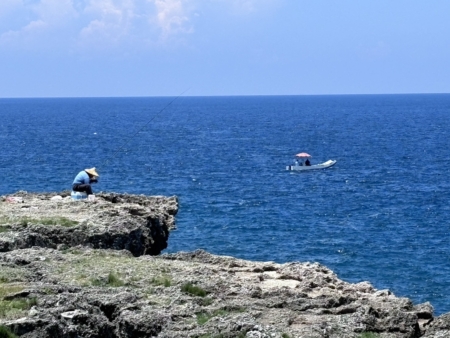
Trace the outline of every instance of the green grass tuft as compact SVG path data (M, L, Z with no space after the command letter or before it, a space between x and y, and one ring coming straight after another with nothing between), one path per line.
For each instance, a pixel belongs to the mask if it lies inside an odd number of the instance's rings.
M19 224L25 227L30 224L53 225L58 225L66 227L71 227L77 225L79 221L74 221L69 219L65 217L60 217L32 218L24 216L26 217L12 218L14 217L4 217L0 218L0 224L6 225ZM4 230L0 232L9 231L4 227L0 228Z
M365 332L361 333L361 334L360 338L379 338L379 335L375 333L371 332Z
M171 286L171 282L170 278L169 278L165 276L159 276L161 277L152 278L151 283L158 286L170 287Z
M213 299L208 297L206 298L200 298L198 304L202 306L208 306L212 304L213 303Z
M200 312L196 314L197 319L197 323L200 325L204 325L207 321L213 317L223 317L228 315L233 312L224 309L219 309L215 310L211 313L204 312Z
M110 272L108 276L107 284L110 286L115 287L120 287L125 285L125 284L115 273L111 272Z
M34 297L29 299L27 298L22 298L14 299L9 301L5 300L0 300L0 318L5 318L14 317L24 311L29 310L33 306L37 305L37 299Z
M181 290L182 291L186 293L188 293L195 296L204 297L207 295L207 292L203 289L194 285L191 283L187 283L182 285Z
M8 327L1 325L0 326L0 338L17 338L17 336L12 332L11 331Z
M91 280L90 281L92 286L95 286L100 287L105 285L105 283L103 283L100 279L96 278L91 278Z
M53 218L44 218L33 221L32 223L36 223L44 225L58 225L66 227L71 227L76 225L79 223L76 221L74 221L64 217L57 217Z
M90 282L92 286L103 287L109 286L112 287L120 287L125 285L125 282L121 280L119 276L115 273L114 272L110 272L107 277L106 279L98 278L92 278L91 277Z
M0 285L0 299L2 299L7 295L16 293L20 292L24 290L24 287L20 285L10 285L6 284L4 285Z
M24 282L28 279L25 276L25 271L20 268L16 266L15 267L1 266L0 269L0 300L1 298L2 288L4 287L2 284L17 282Z
M197 319L197 323L200 325L204 325L209 319L213 317L211 314L206 314L208 313L201 312L196 314Z
M241 331L237 337L238 338L245 338L246 337L247 331L242 331L242 333Z

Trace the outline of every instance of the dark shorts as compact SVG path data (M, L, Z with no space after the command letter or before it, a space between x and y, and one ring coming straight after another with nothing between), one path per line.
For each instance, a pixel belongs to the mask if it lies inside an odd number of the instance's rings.
M80 192L86 192L88 196L89 195L93 194L91 185L89 184L73 184L73 188L72 186L73 191Z

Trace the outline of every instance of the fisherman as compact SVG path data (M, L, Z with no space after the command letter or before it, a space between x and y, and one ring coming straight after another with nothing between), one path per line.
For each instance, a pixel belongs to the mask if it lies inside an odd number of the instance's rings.
M310 159L306 159L305 164L307 166L311 166L311 164L309 160Z
M86 169L78 173L73 182L73 186L72 187L73 191L80 192L85 192L88 196L93 194L91 184L99 182L98 181L99 174L96 171L96 167L92 167L94 168Z

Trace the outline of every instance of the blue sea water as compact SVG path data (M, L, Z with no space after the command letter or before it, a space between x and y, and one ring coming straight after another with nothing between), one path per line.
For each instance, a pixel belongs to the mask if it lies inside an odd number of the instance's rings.
M450 94L421 95L290 96L121 98L0 99L0 195L7 195L19 191L58 191L70 189L73 178L81 169L96 166L102 178L94 191L110 191L154 195L177 195L179 199L178 230L171 233L167 252L188 251L201 248L214 253L247 259L279 262L304 261L320 262L335 271L341 279L352 282L369 281L378 289L390 288L397 296L407 296L417 303L430 301L438 314L450 311L450 174ZM332 159L338 163L330 169L300 173L286 171L285 166L292 163L294 154L305 151L313 155L312 164Z

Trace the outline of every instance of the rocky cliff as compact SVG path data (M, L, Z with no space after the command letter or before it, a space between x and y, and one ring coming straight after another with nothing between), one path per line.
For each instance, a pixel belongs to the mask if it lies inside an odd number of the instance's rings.
M113 194L98 193L94 202L85 200L77 201L72 200L68 192L57 194L28 194L24 192L20 192L11 197L4 197L0 205L0 252L8 251L36 246L51 248L64 248L78 245L101 249L129 250L135 257L146 254L156 255L166 248L169 232L175 226L174 217L178 210L177 197L149 197L141 195Z
M397 297L388 290L376 290L367 282L352 284L340 280L332 271L317 263L295 263L251 262L230 257L218 256L201 251L153 256L164 248L178 208L176 198L152 197L111 194L99 194L95 202L75 202L63 196L56 198L50 194L33 195L23 193L15 194L16 200L4 197L0 205L0 335L12 332L21 337L195 337L199 338L240 337L319 337L338 338L450 337L450 323L448 314L434 319L432 306L428 303L415 305L408 299Z

